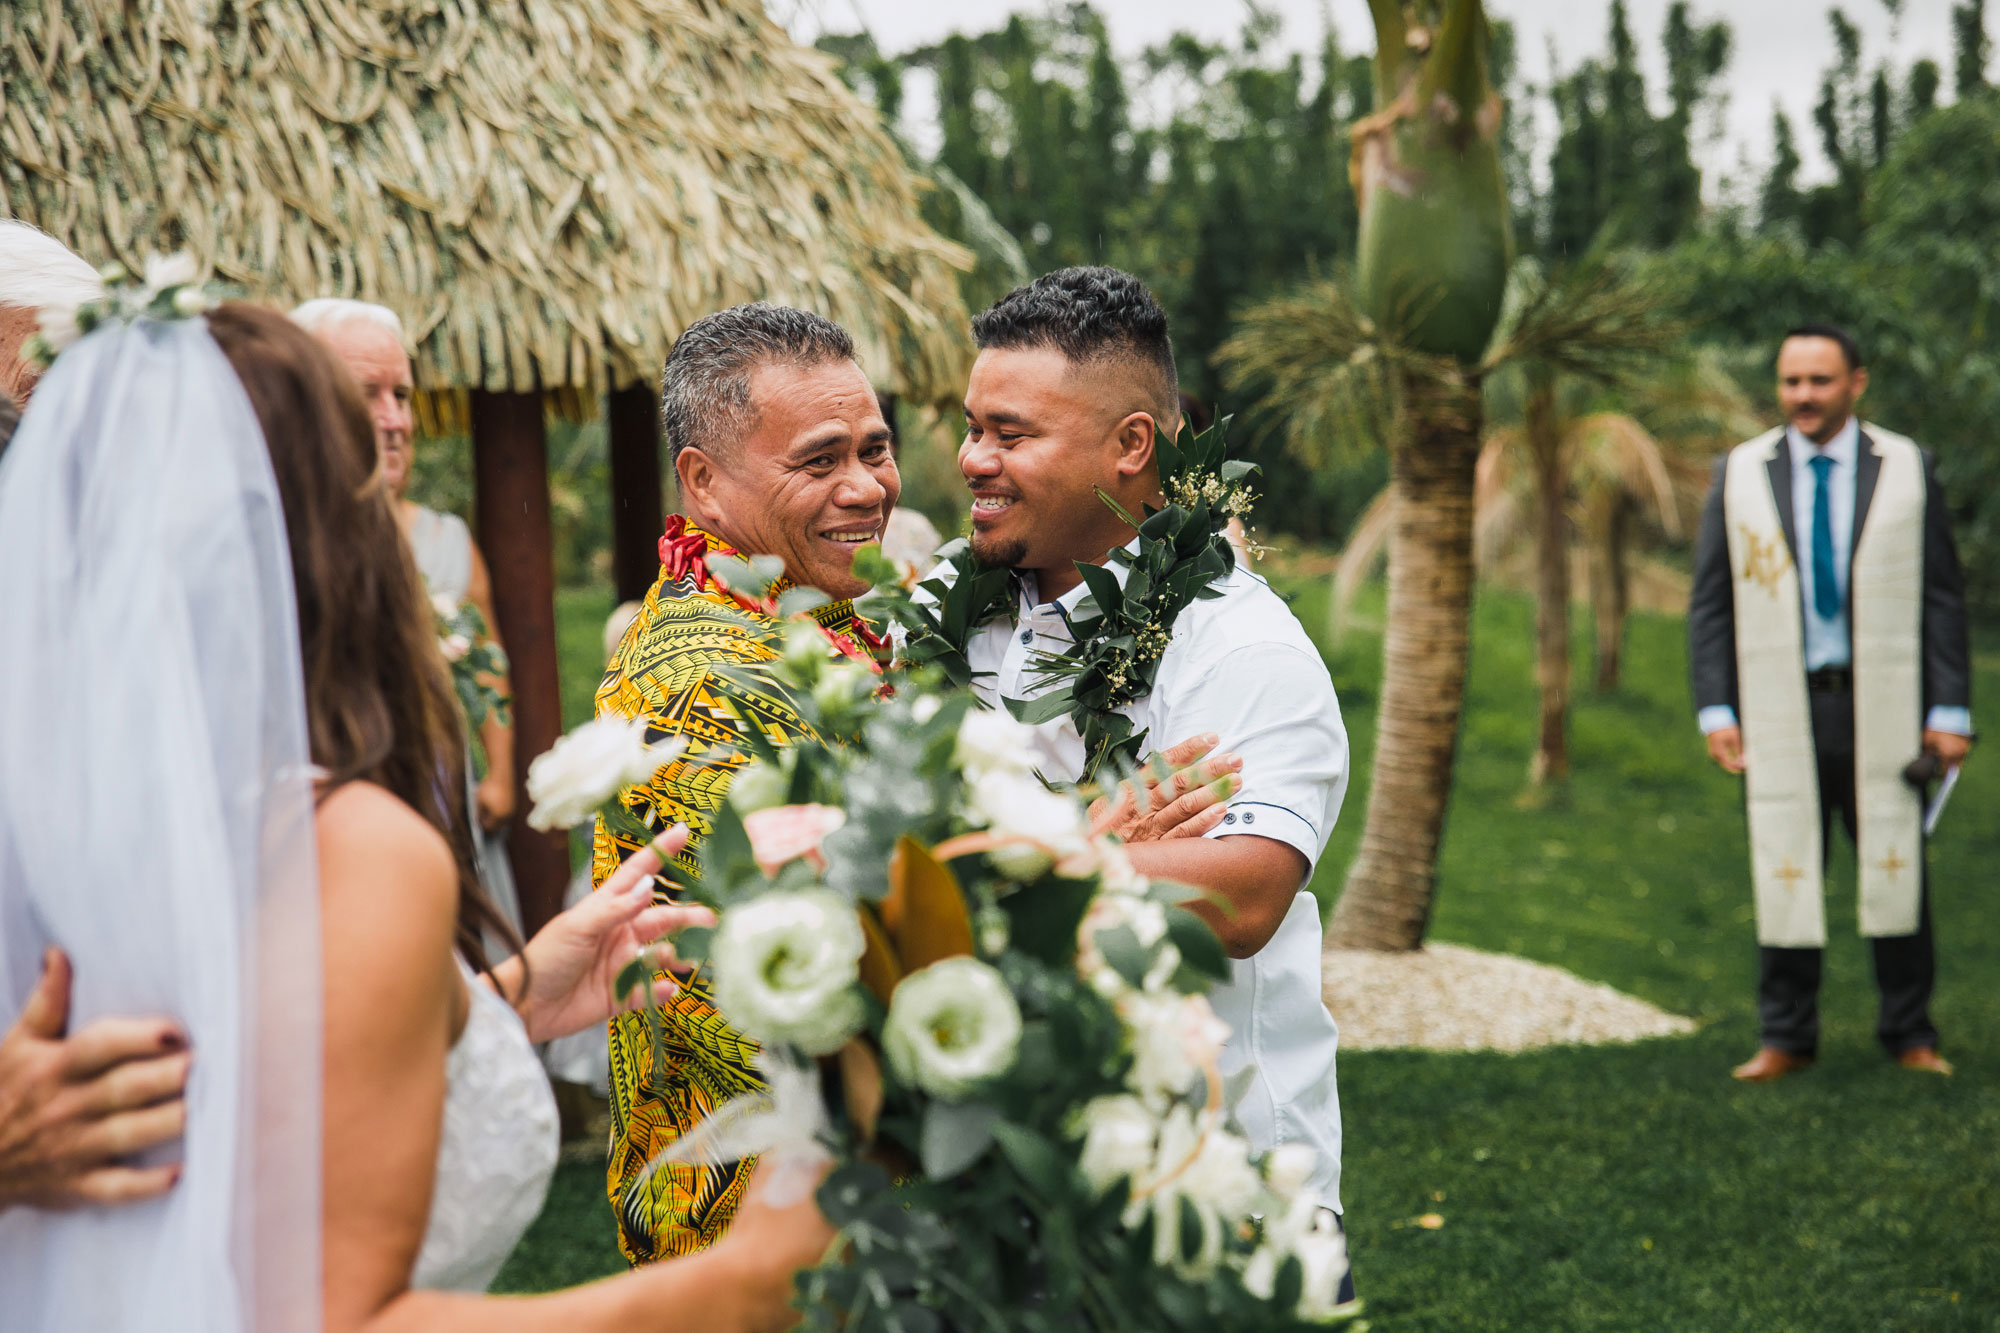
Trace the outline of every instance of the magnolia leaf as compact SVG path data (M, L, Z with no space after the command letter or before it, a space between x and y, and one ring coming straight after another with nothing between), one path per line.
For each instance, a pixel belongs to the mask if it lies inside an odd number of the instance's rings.
M985 1103L934 1101L926 1108L920 1136L920 1155L925 1175L934 1180L944 1180L958 1175L983 1156L994 1141L994 1129L999 1120L999 1110Z
M1078 929L1089 906L1095 887L1089 882L1054 878L1035 887L1034 891L1013 893L1001 901L1001 909L1008 916L1011 947L1051 967L1069 967L1075 956Z
M893 944L871 904L862 903L857 909L864 936L864 950L859 966L859 979L886 1007L894 990L906 973Z
M930 851L906 835L899 840L890 861L890 892L881 903L881 917L905 970L911 973L947 957L972 955L974 951L972 926L963 891L952 872L937 861Z
M1230 980L1231 972L1229 960L1219 939L1207 923L1184 908L1172 907L1165 912L1168 936L1179 951L1183 961L1218 982Z
M1180 1257L1185 1261L1191 1262L1200 1254L1203 1243L1204 1231L1201 1214L1194 1202L1186 1193L1179 1195L1179 1243Z
M851 1039L840 1048L835 1057L839 1071L844 1105L850 1122L855 1126L864 1145L874 1141L884 1099L884 1083L880 1059L869 1041L861 1037Z
M1280 1265L1273 1284L1271 1308L1279 1310L1292 1310L1296 1308L1303 1289L1303 1264L1296 1254L1290 1254Z

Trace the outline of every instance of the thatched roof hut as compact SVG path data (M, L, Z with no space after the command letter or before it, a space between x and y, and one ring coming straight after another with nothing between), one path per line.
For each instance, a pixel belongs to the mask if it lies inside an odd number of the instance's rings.
M676 333L704 313L746 299L814 307L856 333L864 366L882 389L930 400L957 394L968 357L956 272L970 257L920 222L915 181L896 147L821 54L795 45L754 0L448 0L428 4L351 0L46 0L0 9L0 210L43 226L95 261L117 257L135 269L146 251L188 247L219 277L277 304L325 295L361 296L396 308L412 332L426 384L493 390L614 387L653 377Z
M282 306L315 296L355 296L396 308L412 334L428 422L471 423L481 546L492 569L496 619L512 659L518 771L560 733L543 411L553 396L570 414L588 414L608 389L615 560L621 597L652 581L663 490L650 384L676 335L701 314L748 299L816 308L854 332L863 366L882 390L934 402L959 394L971 352L956 274L972 257L920 221L917 180L892 141L820 54L797 46L748 0L0 0L0 212L40 225L95 262L188 248L213 275ZM511 852L530 926L558 906L568 867L563 839L530 832L517 817Z

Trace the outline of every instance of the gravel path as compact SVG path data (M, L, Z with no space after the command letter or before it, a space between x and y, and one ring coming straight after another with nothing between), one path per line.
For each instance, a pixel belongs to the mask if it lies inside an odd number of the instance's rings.
M1323 956L1323 995L1338 1024L1342 1050L1413 1048L1443 1051L1496 1050L1514 1052L1555 1045L1612 1043L1692 1033L1695 1023L1602 984L1588 982L1562 969L1516 957L1437 942L1411 954L1329 949Z

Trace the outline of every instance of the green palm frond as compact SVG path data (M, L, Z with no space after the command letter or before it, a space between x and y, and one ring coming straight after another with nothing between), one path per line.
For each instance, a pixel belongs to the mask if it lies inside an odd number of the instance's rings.
M1247 309L1237 319L1234 333L1219 348L1215 359L1226 386L1237 391L1260 391L1265 402L1286 420L1286 438L1294 453L1316 465L1342 454L1374 450L1392 438L1412 388L1432 379L1452 380L1461 373L1451 360L1413 350L1360 311L1340 277L1315 277Z

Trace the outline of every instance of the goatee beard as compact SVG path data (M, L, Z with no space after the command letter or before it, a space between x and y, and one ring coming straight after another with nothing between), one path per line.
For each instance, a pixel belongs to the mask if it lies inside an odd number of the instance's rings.
M978 560L987 565L1015 568L1021 565L1026 555L1026 544L1020 539L1006 540L975 533L970 540L972 552Z

